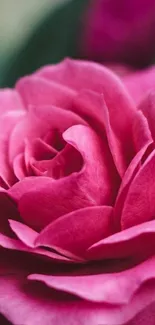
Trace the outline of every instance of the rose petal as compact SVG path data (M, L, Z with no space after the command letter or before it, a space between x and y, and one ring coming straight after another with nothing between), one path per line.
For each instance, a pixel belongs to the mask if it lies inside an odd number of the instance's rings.
M37 168L37 172L39 171L45 176L54 177L52 178L58 179L62 177L68 176L74 172L78 172L82 169L83 165L83 160L81 155L78 150L77 150L72 146L68 144L67 144L64 149L59 152L53 159L49 160L36 161L32 161L31 163L32 169L34 166L36 170Z
M38 161L45 159L48 159L46 160L53 158L58 152L56 149L46 143L46 142L39 138L35 138L37 139L33 139L30 141L26 141L25 150L25 161L27 166L27 168L31 158L33 158Z
M143 115L141 111L137 111L135 115L135 118L133 124L133 139L135 150L136 153L148 144L153 143L153 139L151 134L148 122L144 115Z
M37 238L39 234L35 231L29 227L19 222L13 220L9 220L9 222L10 226L13 231L22 242L29 247L33 248L34 247L34 243Z
M134 116L134 120L130 126L131 128L130 132L130 137L128 137L128 129L123 130L124 126L124 123L122 119L122 110L120 106L120 112L117 107L117 114L120 114L119 125L115 124L115 114L113 111L110 116L108 109L104 100L104 94L99 95L91 91L85 90L80 93L79 97L75 98L74 105L76 107L76 111L88 121L91 126L100 136L102 139L105 135L105 130L108 142L115 164L120 176L123 176L125 171L128 166L130 161L135 154L137 152L144 146L149 142L153 141L151 135L148 124L146 119L141 112L135 112ZM128 150L125 149L128 147Z
M117 258L139 257L141 258L154 253L155 233L155 221L150 221L145 223L144 223L127 229L114 234L98 242L93 245L88 249L87 258L94 260Z
M112 225L112 207L104 207L94 207L86 208L79 210L75 211L60 218L46 227L38 236L35 241L36 246L44 246L52 248L63 254L67 256L72 256L72 254L79 256L84 256L86 249L95 242L111 234L113 230Z
M0 312L15 325L25 324L38 325L47 324L60 325L64 324L64 318L67 325L72 325L74 321L75 325L83 324L82 325L106 324L111 325L138 325L136 324L144 325L149 324L149 319L154 319L154 314L152 314L152 310L154 310L155 292L155 285L148 285L138 292L129 304L121 306L117 306L100 303L93 303L88 301L71 299L61 294L53 294L52 288L50 293L46 287L41 286L37 283L33 285L30 281L27 282L21 271L17 272L12 275L7 275L4 277L0 276L0 284L1 288L0 295Z
M80 91L84 89L88 89L104 95L105 102L108 108L112 128L117 137L122 133L126 135L130 139L129 144L131 141L131 127L133 120L135 112L135 107L134 107L131 99L125 89L119 78L108 69L95 63L83 61L75 61L67 59L61 63L53 66L48 66L44 68L39 70L35 75L40 76L51 82L53 80L57 82L61 85L65 85L73 89ZM78 112L78 104L76 107L70 108ZM95 109L93 115L94 117L96 114ZM101 115L97 116L100 120ZM75 102L76 104L76 97ZM92 116L92 109L91 114Z
M136 104L139 104L142 99L146 96L146 94L153 90L154 90L154 85L155 79L154 74L155 76L155 67L153 66L144 70L138 71L125 76L123 79L123 82L128 90L130 94L134 100Z
M114 160L115 164L120 176L122 176L127 166L128 162L125 155L127 155L122 147L123 141L119 141L113 131L110 124L109 115L108 109L104 100L103 94L99 95L91 91L85 90L79 93L81 94L75 99L74 104L75 110L88 121L91 126L99 135L99 136L104 139L106 135L107 137L112 156ZM125 141L125 133L123 138ZM130 144L133 145L131 141L130 140ZM130 147L129 150L130 152Z
M60 63L54 65L50 65L42 68L35 72L35 76L40 77L49 82L55 82L62 86L66 86L75 91L75 90L79 92L80 90L87 89L92 90L98 93L103 94L107 105L111 110L119 106L127 113L131 114L133 107L133 103L121 81L110 69L108 69L102 65L93 62L87 61L66 59ZM123 120L125 118L122 116Z
M23 103L22 99L16 90L10 89L1 89L0 92L0 116L2 116L2 114L5 114L10 111L16 111L20 112L25 111L24 103Z
M41 178L40 183L37 181L35 188L28 187L28 182L22 181L13 187L10 191L11 194L15 190L21 192L25 195L21 195L18 204L20 214L26 223L36 229L41 229L57 218L72 211L89 206L102 205L109 205L114 199L117 192L117 185L118 187L117 179L115 175L115 170L110 169L111 162L110 161L109 154L104 147L103 144L100 144L100 140L97 136L89 127L79 125L72 127L65 132L64 137L67 142L75 147L82 154L85 164L80 172L76 172L67 177L56 180L48 178ZM89 152L87 149L88 143L90 143ZM28 188L28 192L23 190Z
M48 105L52 106L55 105L58 107L69 108L72 102L73 97L76 95L76 91L64 85L61 85L56 82L56 80L50 81L50 82L39 76L32 75L28 77L24 77L19 80L16 85L16 89L22 97L26 107L28 108L30 105L37 106L43 106Z
M152 258L128 270L116 273L99 274L83 276L51 276L39 274L34 274L27 277L32 280L42 281L48 286L57 290L65 291L80 297L84 299L89 300L93 302L101 302L113 304L125 304L129 303L134 295L146 281L155 279L155 274L154 270L155 266L155 258Z
M140 111L142 111L148 122L152 137L155 142L155 91L154 93L153 91L149 93L140 104L139 107Z
M19 123L24 117L25 114L24 111L16 110L18 111L11 111L5 114L2 115L0 119L0 127L1 131L0 138L0 146L1 150L0 161L0 175L8 187L12 185L16 180L16 178L14 174L10 164L9 163L8 155L10 143L9 142L13 127Z
M120 230L121 222L121 216L124 203L126 199L127 194L129 190L131 183L141 166L142 159L146 153L149 147L149 143L148 143L137 153L127 169L122 181L117 197L114 208L114 222L116 226L116 229Z
M22 154L18 154L14 159L13 164L13 170L15 175L18 179L19 180L20 180L26 177L27 175L26 167L25 165L24 154L20 153Z
M64 256L58 254L51 251L51 252L44 249L38 248L35 249L30 247L26 245L20 241L15 239L10 238L2 234L0 234L0 246L6 249L15 251L19 251L24 253L25 252L36 255L36 256L45 258L54 262L76 263L79 262L77 263L83 262L83 260L79 258L75 259L70 259Z
M21 98L19 94L14 90L8 89L3 89L5 90L0 90L0 127L1 131L0 142L1 153L0 158L0 175L6 186L9 186L13 184L15 180L15 178L11 169L9 165L8 158L9 139L12 129L17 122L24 116L25 109Z
M145 162L136 175L132 183L131 184L125 200L122 212L121 219L122 230L123 229L151 220L155 218L155 207L154 203L155 199L155 186L154 182L155 176L155 149L149 156Z
M18 182L11 187L7 192L10 197L17 203L18 203L20 199L21 199L24 194L34 189L35 190L40 186L38 185L42 186L46 184L47 188L50 182L51 184L51 179L48 177L27 177L20 181Z
M60 134L65 130L71 126L75 124L87 124L79 116L72 112L69 112L58 107L50 106L45 106L43 107L39 106L37 107L31 107L25 118L17 125L15 127L12 133L10 141L9 152L10 161L12 162L14 158L20 153L23 153L25 146L25 139L28 139L30 142L36 138L43 138L47 135L49 131L55 130L59 130Z

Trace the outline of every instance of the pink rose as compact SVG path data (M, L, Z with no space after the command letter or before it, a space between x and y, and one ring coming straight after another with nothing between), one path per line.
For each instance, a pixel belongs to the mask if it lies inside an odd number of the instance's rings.
M107 61L122 62L137 66L141 66L149 64L154 59L155 55L155 0L91 0L83 19L83 23L82 34L80 40L81 51L87 58L94 59L101 61Z
M111 71L100 65L88 62L66 60L60 64L46 67L18 81L14 90L6 89L0 91L0 206L1 210L0 229L1 262L0 271L0 313L14 325L138 325L153 325L155 321L155 219L155 96L153 90L155 83L155 69L123 77L123 82Z

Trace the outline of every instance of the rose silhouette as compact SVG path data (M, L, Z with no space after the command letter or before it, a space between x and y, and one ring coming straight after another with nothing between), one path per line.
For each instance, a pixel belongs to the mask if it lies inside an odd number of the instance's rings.
M155 73L153 68L149 71L127 75L120 79L107 68L91 62L73 61L67 59L60 64L44 67L30 76L25 77L18 81L14 89L2 89L0 93L0 200L1 215L0 222L1 270L0 313L13 324L22 325L50 324L89 325L106 324L110 325L123 324L153 324L155 301L154 271L155 267L154 249L155 233L155 195L154 184L155 166L154 129L155 103L153 90Z

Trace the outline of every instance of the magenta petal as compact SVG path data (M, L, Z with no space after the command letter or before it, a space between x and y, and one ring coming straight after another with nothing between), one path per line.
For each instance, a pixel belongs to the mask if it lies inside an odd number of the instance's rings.
M43 175L45 176L49 176L56 179L67 176L73 173L74 172L79 172L83 166L83 159L79 151L77 150L72 146L68 144L52 159L39 161L32 161L31 164L32 168L34 168Z
M154 183L155 175L155 149L149 156L145 162L136 175L133 181L130 186L128 193L125 200L122 212L121 219L121 224L123 229L145 222L151 220L155 218L155 207L154 203L155 199L155 181Z
M13 171L9 162L8 154L10 145L10 138L12 131L13 127L19 123L24 117L25 113L24 112L19 110L10 112L12 111L2 115L0 119L0 130L1 128L0 143L1 152L0 159L0 175L5 183L9 186L13 184L15 182L16 178L13 173Z
M24 194L34 189L35 190L40 186L46 185L47 186L51 183L51 179L47 177L27 177L20 181L18 182L11 187L8 191L9 196L17 203L18 203Z
M61 108L53 106L31 106L26 116L20 123L15 126L11 135L9 149L9 153L10 161L13 161L14 157L20 153L23 153L25 148L25 144L27 140L31 141L39 138L43 139L50 132L57 130L61 133L71 126L77 124L87 124L79 116L72 112L70 112Z
M55 105L59 107L68 108L69 110L73 98L76 94L77 93L70 88L63 85L57 84L56 80L50 81L46 80L43 78L39 76L33 76L35 75L28 77L24 77L19 80L16 85L16 88L22 97L26 107L30 105L36 106Z
M12 130L15 124L17 124L23 117L25 113L25 110L23 105L22 100L19 95L15 90L7 89L4 90L0 90L0 128L1 132L0 139L0 146L1 150L0 161L0 176L7 187L13 184L15 180L13 173L9 164L8 157L9 145L9 141Z
M102 204L110 205L115 197L119 183L119 179L111 160L111 156L108 149L106 141L101 141L104 139L100 139L91 128L81 125L76 125L65 131L63 135L65 141L77 149L81 154L83 158L85 164L81 172L81 176L79 172L79 174L82 192L86 187L93 200L93 202L95 198L96 205ZM88 142L89 144L89 151L88 148Z
M18 179L19 180L20 180L26 177L27 175L27 173L25 163L24 154L20 153L22 154L18 154L14 159L13 164L13 170L15 175Z
M85 90L80 92L80 95L75 99L74 103L75 111L79 112L80 115L88 121L90 125L99 135L104 141L105 137L107 136L108 143L110 148L113 159L114 159L115 165L120 175L122 176L127 166L128 162L126 158L126 149L124 152L123 143L127 142L126 136L125 132L123 139L119 140L119 135L121 132L116 130L116 135L113 131L113 122L115 121L112 115L112 122L109 115L108 109L104 100L104 94L99 95L91 91ZM130 140L131 147L134 144ZM119 126L121 130L121 119ZM114 128L115 131L115 125ZM130 150L130 148L127 149Z
M143 113L146 118L148 122L151 133L154 141L155 141L155 92L153 91L149 93L148 96L146 96L144 100L140 103L139 108Z
M114 234L96 243L89 248L86 256L89 259L98 260L116 258L140 257L144 257L148 255L154 254L155 236L155 221L153 220L127 229Z
M135 115L135 118L133 124L133 139L135 150L136 153L148 144L153 143L153 139L151 134L148 122L146 118L142 113L141 111L137 111ZM127 150L127 147L126 148Z
M28 141L26 141L25 150L25 161L27 168L28 168L30 161L33 157L35 160L39 160L48 159L46 160L53 158L58 152L58 151L49 145L40 138L35 138L35 139Z
M2 234L0 234L0 247L2 247L9 250L24 252L30 253L36 255L36 256L46 258L44 259L50 260L54 262L74 263L78 263L83 262L83 260L77 259L70 259L66 257L60 255L51 251L51 252L44 249L38 248L35 249L30 247L26 245L20 241L15 239L10 238ZM24 239L25 241L25 238Z
M121 135L121 144L123 140L124 144L126 139L130 140L129 143L131 143L131 140L132 125L135 113L135 108L131 99L128 95L125 88L121 82L119 78L108 69L95 63L83 61L76 61L67 59L61 63L54 66L49 66L39 70L39 71L35 74L51 81L53 80L58 82L62 85L65 85L73 89L80 91L79 99L74 99L75 104L74 104L72 109L76 112L81 112L83 117L84 115L89 122L94 116L96 120L97 113L99 121L101 119L102 113L99 114L98 103L94 110L90 109L90 113L89 111L91 100L88 95L82 99L83 96L81 91L86 90L93 91L104 96L104 99L107 106L109 112L109 116L111 127L118 139ZM85 108L79 110L79 106L78 102L80 101L85 102L86 111ZM125 139L122 139L122 134L124 134ZM90 104L88 108L86 104Z
M29 227L19 222L13 220L9 220L9 222L10 226L13 231L21 241L25 244L30 247L34 247L34 243L37 238L39 234L35 231Z
M38 274L31 275L27 278L34 280L42 281L48 286L55 289L60 290L71 293L82 298L95 302L101 302L113 304L125 304L129 302L136 292L146 281L155 279L155 274L154 270L155 266L155 257L127 270L116 273L99 274L83 276L49 276Z
M154 92L155 74L155 67L153 66L145 70L135 72L128 75L123 78L123 81L130 94L134 100L136 104L138 104L146 97L147 93L148 93L153 90Z
M16 90L10 89L1 89L0 92L0 116L2 116L2 114L5 114L10 111L21 111L21 112L25 110L22 99Z
M36 241L39 234L35 231L29 227L19 222L13 220L9 220L10 227L17 236L21 243L19 241L10 239L5 236L4 238L4 236L0 238L0 242L2 241L4 247L9 249L13 249L21 251L21 250L25 251L42 256L48 257L49 258L56 262L57 261L68 262L72 263L77 262L82 262L83 260L78 258L70 260L63 256L61 256L56 253L47 251L46 249L35 248L35 239Z
M104 150L104 143L102 144L93 130L86 126L78 125L72 127L65 132L64 135L65 140L71 145L75 147L82 155L84 160L84 165L81 171L77 172L57 180L50 178L45 178L39 177L34 178L34 187L30 187L28 181L24 180L14 186L10 191L15 198L17 192L23 193L18 200L18 206L21 216L26 223L32 227L40 230L59 217L75 210L91 206L102 205L111 205L117 192L118 183L113 180L115 180L113 170L109 169L109 152ZM88 143L90 143L89 152L88 150ZM33 178L31 178L31 182L33 183ZM36 180L36 186L35 183L35 178Z
M46 287L40 286L38 282L33 285L31 281L26 281L26 274L20 270L15 272L11 275L7 274L0 277L0 311L4 316L10 320L13 325L29 324L34 325L40 325L44 324L48 325L63 325L65 320L66 325L89 325L99 324L118 325L147 325L145 324L153 325L152 320L149 324L149 319L154 319L154 312L153 314L155 303L155 286L152 284L151 286L147 285L142 288L128 304L121 305L116 305L101 303L93 303L88 301L76 299L64 299L67 298L58 291L57 294L53 294L53 289L50 293ZM130 287L133 279L130 275L128 279L123 278L122 283L120 278L120 284L116 290L123 286L123 280L126 284L130 279ZM114 273L113 275L113 284L117 282ZM120 291L117 291L119 299L121 296ZM127 291L127 286L123 291L122 295ZM107 292L111 290L112 292L112 288L107 288ZM136 274L137 278L138 280L138 274ZM117 295L115 297L117 300Z
M4 235L0 233L0 246L7 249L12 250L25 251L29 251L29 248L26 248L26 247L23 243L18 240L10 238L9 237Z
M40 233L35 242L37 246L44 246L56 249L59 252L67 255L68 256L74 254L78 256L83 256L87 248L94 243L99 240L111 234L113 229L112 228L112 207L100 207L92 207L79 210L73 212L60 218L53 222L49 225Z
M131 162L122 180L122 181L118 194L115 204L114 209L114 222L116 226L117 229L120 230L121 222L121 216L124 203L126 199L126 197L130 187L130 185L141 166L141 163L142 159L146 152L149 147L149 143L148 143L136 154L134 158Z
M122 110L129 114L132 114L133 107L133 103L121 81L110 69L108 69L102 65L93 62L87 61L66 59L60 63L53 65L47 66L42 68L35 73L35 76L43 78L51 82L55 82L62 86L66 86L73 90L79 90L88 89L104 95L105 101L107 105L114 112L115 108L122 107ZM122 116L123 120L125 118Z

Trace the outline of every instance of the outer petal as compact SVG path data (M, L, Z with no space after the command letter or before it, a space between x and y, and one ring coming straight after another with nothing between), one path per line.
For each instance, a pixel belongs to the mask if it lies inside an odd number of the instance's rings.
M154 86L154 91L150 92L149 91L148 97L147 95L141 103L140 101L139 109L142 111L148 122L149 127L151 132L152 137L155 143L155 88ZM155 70L154 71L155 73Z
M23 103L22 99L16 90L10 89L1 89L0 92L0 116L2 116L2 114L6 114L7 112L14 111L25 111L24 103Z
M1 150L0 161L0 175L4 182L8 187L12 185L15 182L16 178L13 173L13 171L9 162L9 155L10 139L14 126L19 124L18 123L24 118L25 114L24 111L20 110L15 110L17 111L10 111L2 116L1 115L0 122L0 131L1 129L0 138L0 146ZM17 141L16 144L14 145L17 145Z
M118 325L138 325L136 324L146 325L146 321L150 325L149 319L154 319L154 314L153 314L155 303L155 286L153 282L142 287L128 304L120 306L116 306L112 304L94 303L82 300L77 300L70 296L57 293L48 290L46 287L39 285L39 283L33 284L26 280L26 275L21 271L15 270L12 275L6 271L4 278L1 274L0 281L0 312L13 323L13 325L29 324L34 325L50 324L55 325L60 325L64 324L64 320L69 325L80 325L95 325L99 324Z
M16 87L17 90L23 99L23 103L24 102L26 107L29 107L30 105L37 106L55 106L55 105L59 107L68 108L69 109L72 102L73 98L76 94L76 91L68 87L66 87L57 83L56 79L50 82L39 76L34 76L30 75L32 76L22 78L17 82Z
M140 168L142 164L142 161L147 152L151 146L151 143L148 142L135 156L131 163L130 164L122 180L122 181L117 197L114 208L114 222L116 226L116 229L120 230L121 222L121 216L125 200L131 184L133 180Z
M149 256L155 253L154 245L155 241L155 221L153 220L127 229L114 234L98 242L93 245L88 249L87 258L90 259L97 260L123 258L129 258L144 259L145 255Z
M87 89L92 90L98 93L104 93L105 99L107 106L111 103L110 110L114 109L114 107L118 106L118 102L122 106L124 110L130 114L133 107L132 102L119 78L108 69L102 65L88 61L85 61L65 59L65 60L58 64L46 66L47 67L42 68L35 73L35 75L43 78L51 82L56 82L61 85L69 87L71 89L79 91L83 89Z
M52 248L56 250L64 255L68 256L72 256L72 254L79 256L84 256L87 248L95 242L111 234L113 230L112 225L112 207L98 207L96 206L75 211L71 213L60 218L46 227L38 236L35 241L36 246L43 246Z
M128 270L123 271L116 273L112 273L102 274L74 276L75 275L67 276L49 276L38 274L29 275L29 279L35 280L42 281L48 286L57 290L65 291L80 297L86 300L89 300L93 302L101 302L113 304L125 304L129 303L136 292L140 289L142 285L149 280L155 280L155 274L154 270L155 266L155 258L150 259Z
M123 81L130 94L134 100L136 104L139 104L141 100L143 100L147 94L148 93L153 90L154 92L155 88L155 68L153 65L152 67L145 70L135 72L135 73L127 75L123 78Z
M0 234L0 247L3 248L4 248L10 251L16 251L24 253L28 253L41 258L45 261L46 260L55 262L72 263L77 263L83 262L83 260L79 258L70 259L61 255L58 254L51 251L51 252L44 249L35 249L28 246L24 244L20 241L15 239L10 238L4 235Z
M13 220L9 220L9 223L11 228L17 236L23 243L29 247L33 248L34 247L34 243L39 234L35 231L29 227L19 222Z
M124 203L121 219L121 224L123 229L151 220L155 218L155 208L154 204L155 196L155 185L154 181L155 177L155 149L149 156L142 167L141 167L130 186L127 196Z

